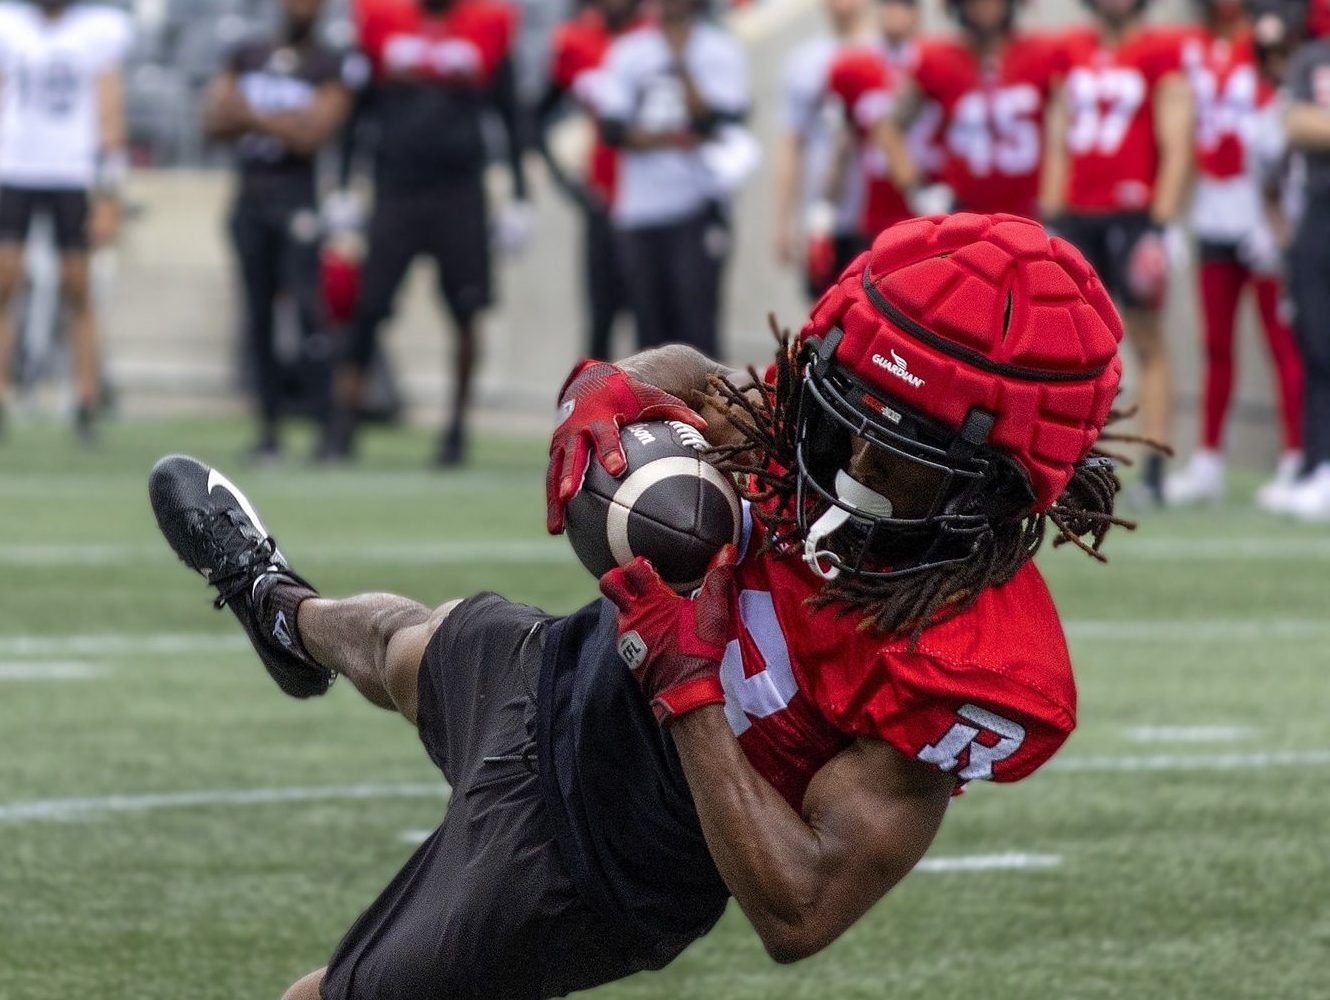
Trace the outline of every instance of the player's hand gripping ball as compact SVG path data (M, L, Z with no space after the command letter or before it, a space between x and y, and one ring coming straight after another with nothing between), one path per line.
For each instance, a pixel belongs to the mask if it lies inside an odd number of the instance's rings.
M632 424L620 433L626 466L621 477L612 476L599 462L590 462L580 489L566 506L567 534L582 564L598 579L617 567L626 567L639 557L647 559L671 588L682 593L698 588L716 554L726 545L738 545L742 528L742 508L731 482L702 456L708 444L699 432L689 425L674 421Z

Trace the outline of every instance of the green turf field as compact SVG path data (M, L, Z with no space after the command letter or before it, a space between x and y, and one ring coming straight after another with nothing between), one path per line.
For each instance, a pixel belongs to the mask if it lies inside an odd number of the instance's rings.
M111 427L99 453L77 451L62 428L18 428L0 448L0 999L7 1000L275 1000L291 980L323 963L342 932L412 850L409 834L437 823L445 795L409 728L340 687L320 704L284 700L249 653L230 617L209 610L210 591L175 563L153 526L143 483L154 457L183 449L228 469L260 505L284 549L327 593L395 589L432 603L486 589L569 611L595 592L560 540L544 538L539 443L485 441L472 472L444 477L420 471L431 442L423 437L370 439L362 472L246 471L234 461L248 429L215 423ZM825 955L789 969L771 965L737 910L670 970L603 989L608 998L920 998L1249 998L1330 998L1330 617L1330 531L1287 526L1236 503L1228 510L1151 516L1137 537L1116 537L1109 568L1063 551L1042 559L1070 629L1082 692L1082 727L1055 764L1021 786L975 788L955 804L931 857L939 861L1018 853L1035 868L919 872Z

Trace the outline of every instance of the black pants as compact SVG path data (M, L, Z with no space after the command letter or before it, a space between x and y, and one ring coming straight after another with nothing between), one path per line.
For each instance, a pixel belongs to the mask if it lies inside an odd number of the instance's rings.
M1291 249L1289 264L1289 288L1295 309L1295 331L1303 359L1306 383L1304 409L1304 451L1309 469L1330 461L1330 197L1323 196L1310 200Z
M246 339L253 363L259 414L268 429L275 425L282 411L285 392L283 372L275 349L275 306L283 291L291 295L300 325L302 349L298 371L306 398L317 412L326 407L329 379L329 344L323 322L324 315L320 283L317 217L312 203L240 197L232 210L230 229L244 287Z
M614 325L619 315L629 308L628 293L618 244L612 222L607 214L601 211L589 210L585 213L584 277L586 296L588 327L587 357L608 361L611 352Z
M689 344L712 358L718 355L721 282L731 236L723 212L717 207L668 226L620 229L618 242L623 260L629 297L636 324L639 350L671 343Z
M368 252L365 259L349 349L349 361L364 371L375 351L380 326L391 314L396 295L412 263L421 255L433 258L437 265L440 293L459 327L467 324L492 301L487 205L481 174L450 177L435 187L418 191L379 190L369 228Z

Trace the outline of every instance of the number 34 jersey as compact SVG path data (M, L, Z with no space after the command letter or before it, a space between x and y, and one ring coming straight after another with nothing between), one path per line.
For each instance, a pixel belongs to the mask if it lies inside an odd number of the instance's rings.
M939 128L947 157L942 178L953 188L959 209L983 213L1005 212L1032 218L1035 214L1043 149L1044 112L1058 65L1054 41L1039 36L1019 35L1009 39L992 65L985 65L975 51L958 39L940 39L922 43L913 76L921 94L941 108L943 120Z
M739 621L722 668L728 720L750 762L798 811L813 775L859 737L881 741L964 782L972 780L1016 781L1034 772L1060 748L1075 726L1076 692L1068 651L1056 608L1038 569L1030 562L1007 585L986 590L974 606L951 621L928 629L914 645L908 637L887 639L861 628L862 616L833 605L817 611L809 605L823 584L799 559L759 554L761 528L757 528L736 574Z
M31 3L0 2L0 184L28 188L81 190L94 183L97 156L101 143L98 97L99 77L119 64L133 39L129 18L121 10L73 7L50 19Z
M1065 36L1062 47L1065 95L1069 117L1067 136L1070 170L1066 204L1071 211L1092 212L1145 211L1153 199L1160 154L1154 124L1154 97L1162 79L1181 70L1181 36L1174 30L1148 28L1136 31L1115 48L1104 47L1093 28L1074 29Z

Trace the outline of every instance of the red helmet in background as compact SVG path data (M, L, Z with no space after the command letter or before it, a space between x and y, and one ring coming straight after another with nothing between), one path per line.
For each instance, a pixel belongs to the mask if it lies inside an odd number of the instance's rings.
M994 495L1019 496L1008 516L1044 512L1057 501L1096 443L1120 385L1122 323L1103 285L1079 252L1032 221L1008 215L959 215L911 220L885 230L821 300L801 334L806 370L798 420L799 512L810 564L824 575L892 576L971 559L991 532ZM885 465L909 476L909 492L917 502L906 518L885 498L848 476L851 455L865 444L883 453ZM818 548L835 533L839 540L829 548Z

